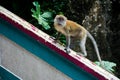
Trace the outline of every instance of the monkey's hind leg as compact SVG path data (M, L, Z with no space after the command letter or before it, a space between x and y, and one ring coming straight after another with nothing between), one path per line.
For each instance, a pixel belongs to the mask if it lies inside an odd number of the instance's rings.
M86 58L87 54L85 45L87 36L86 36L82 39L81 40L79 44L80 45L81 51L83 53L83 57L84 55Z

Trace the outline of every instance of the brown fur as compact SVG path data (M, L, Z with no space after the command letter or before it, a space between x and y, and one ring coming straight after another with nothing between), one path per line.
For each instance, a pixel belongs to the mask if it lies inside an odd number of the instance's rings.
M67 20L66 22L66 26L62 27L56 23L54 23L54 26L57 31L60 32L66 36L68 35L72 37L79 37L80 39L84 37L86 34L86 29L80 25L75 22L71 21L72 20Z
M94 46L95 50L97 54L98 59L100 62L102 66L101 59L97 45L95 40L91 34L83 27L77 23L73 21L69 20L67 20L67 18L65 16L61 15L57 15L54 20L54 26L56 30L66 36L66 48L65 49L68 54L70 51L71 37L75 38L80 39L80 43L79 44L81 48L81 50L84 54L84 56L87 56L86 48L85 45L86 41L86 37L89 37L91 40Z

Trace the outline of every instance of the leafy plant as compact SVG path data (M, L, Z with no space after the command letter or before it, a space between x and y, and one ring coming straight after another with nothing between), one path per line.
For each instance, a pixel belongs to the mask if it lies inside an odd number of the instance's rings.
M52 17L52 12L47 11L43 12L41 11L39 3L36 1L34 2L33 3L33 4L36 8L36 10L32 8L31 10L32 14L32 18L33 16L38 22L38 24L42 25L42 27L46 30L50 29L49 21L50 22L51 22L53 18Z
M111 62L107 61L102 61L102 67L106 70L112 73L116 70L113 69L113 67L116 67L116 63ZM100 62L96 61L95 64L98 64L96 65L100 66Z

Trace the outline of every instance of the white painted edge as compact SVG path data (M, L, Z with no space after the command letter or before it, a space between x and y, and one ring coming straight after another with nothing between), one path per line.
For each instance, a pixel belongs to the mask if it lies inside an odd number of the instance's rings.
M1 67L10 73L16 77L21 80L24 80L18 76L3 66L1 64L0 67Z

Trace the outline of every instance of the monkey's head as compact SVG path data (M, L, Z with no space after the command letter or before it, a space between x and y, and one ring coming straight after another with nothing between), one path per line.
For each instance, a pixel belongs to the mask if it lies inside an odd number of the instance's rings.
M67 25L66 24L67 18L65 16L61 15L56 15L55 20L54 18L54 23L58 25L59 26L63 27Z

